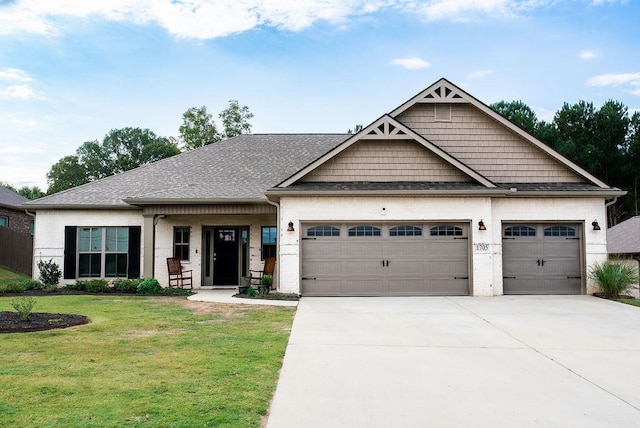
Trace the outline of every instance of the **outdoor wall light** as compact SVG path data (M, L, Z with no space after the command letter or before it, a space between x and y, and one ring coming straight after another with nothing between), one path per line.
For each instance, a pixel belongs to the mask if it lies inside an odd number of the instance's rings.
M288 224L288 226L287 231L291 232L295 230L294 227L294 225L292 221L291 220Z
M486 227L483 221L484 220L480 220L479 222L479 226L478 230L483 231L487 230L486 229Z
M592 223L593 229L594 231L598 231L602 229L601 228L598 223L597 220L594 220Z

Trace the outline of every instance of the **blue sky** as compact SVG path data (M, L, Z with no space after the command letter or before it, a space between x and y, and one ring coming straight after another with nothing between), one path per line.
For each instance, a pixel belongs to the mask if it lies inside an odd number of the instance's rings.
M190 107L205 105L215 117L234 98L254 112L253 132L343 132L357 124L367 124L405 101L443 76L488 104L501 100L523 100L543 119L550 120L564 102L591 101L598 107L608 99L620 100L632 111L640 110L640 2L633 0L257 0L116 0L95 2L83 0L0 0L0 180L18 186L37 185L46 190L46 173L58 159L71 154L85 141L101 140L109 130L128 126L147 128L162 136L177 136L182 113Z

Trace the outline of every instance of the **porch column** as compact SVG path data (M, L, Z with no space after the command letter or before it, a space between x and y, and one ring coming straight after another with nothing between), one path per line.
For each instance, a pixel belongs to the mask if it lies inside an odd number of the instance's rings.
M155 244L154 239L155 233L154 214L143 214L144 221L143 224L143 264L142 277L154 277L154 248Z

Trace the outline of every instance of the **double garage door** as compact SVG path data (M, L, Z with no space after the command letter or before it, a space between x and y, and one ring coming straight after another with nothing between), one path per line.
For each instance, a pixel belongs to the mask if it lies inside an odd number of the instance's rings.
M503 280L504 294L580 294L582 289L581 234L581 224L546 224L509 224L503 225L502 232L503 246Z
M302 228L302 294L308 296L391 296L424 295L469 295L469 229L467 223L353 224L304 224Z

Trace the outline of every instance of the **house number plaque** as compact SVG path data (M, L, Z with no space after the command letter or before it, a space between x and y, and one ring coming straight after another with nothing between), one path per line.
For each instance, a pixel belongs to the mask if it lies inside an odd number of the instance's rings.
M489 251L489 244L487 243L476 243L475 245L474 243L475 249L475 250L479 252L482 251Z

